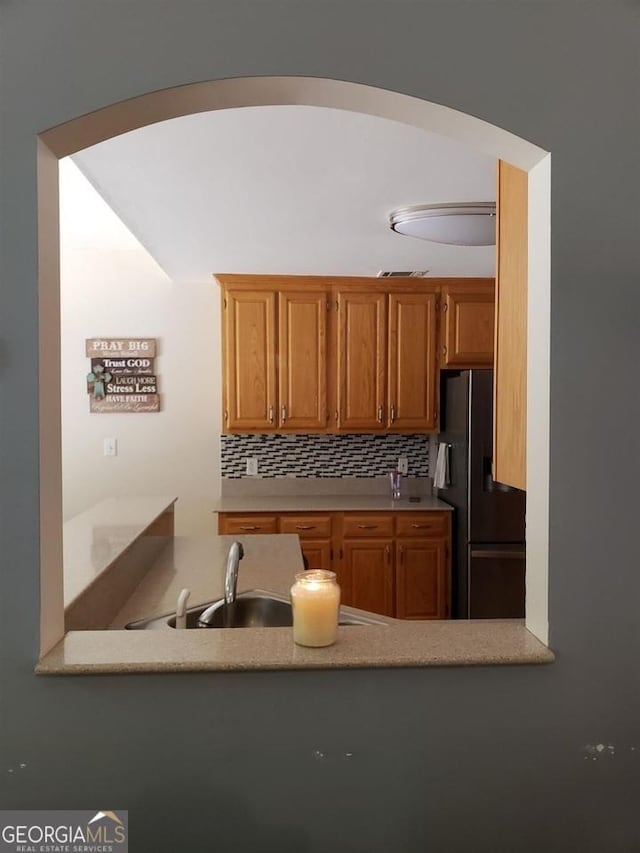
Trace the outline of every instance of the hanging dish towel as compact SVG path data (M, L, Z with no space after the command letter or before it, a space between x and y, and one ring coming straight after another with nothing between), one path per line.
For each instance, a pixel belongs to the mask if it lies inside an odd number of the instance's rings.
M439 443L433 484L434 488L442 489L450 484L449 467L449 455L447 443Z

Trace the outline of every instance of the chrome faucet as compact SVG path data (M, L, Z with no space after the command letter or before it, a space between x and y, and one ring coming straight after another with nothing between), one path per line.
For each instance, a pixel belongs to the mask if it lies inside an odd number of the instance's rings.
M236 541L232 543L228 551L224 582L224 616L225 624L230 617L227 608L235 603L236 597L239 563L244 555L244 550L242 544ZM207 608L199 617L198 621L199 627L210 627L212 621L216 613L222 605L222 601L216 601Z
M224 584L224 597L225 605L229 605L235 603L236 597L239 563L244 555L244 550L242 544L236 541L232 543L229 549L226 568Z

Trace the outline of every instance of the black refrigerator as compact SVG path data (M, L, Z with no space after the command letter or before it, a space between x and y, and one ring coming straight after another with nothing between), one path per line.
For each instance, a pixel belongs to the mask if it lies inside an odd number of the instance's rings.
M497 483L492 477L493 370L469 370L460 372L446 371L441 372L441 432L437 440L447 446L449 469L449 484L438 491L439 497L454 507L452 546L452 614L454 618L523 618L525 614L525 519L526 493Z

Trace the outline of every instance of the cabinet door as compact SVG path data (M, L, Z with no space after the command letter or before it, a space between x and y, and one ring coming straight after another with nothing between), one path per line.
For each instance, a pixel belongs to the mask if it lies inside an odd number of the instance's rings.
M387 423L390 430L405 431L425 431L437 429L436 397L437 377L437 293L424 293L390 294L389 299L389 378Z
M347 431L378 430L384 428L386 372L386 295L382 293L350 292L344 291L337 294L338 310L338 410L337 429Z
M343 563L342 582L349 585L344 598L351 606L372 612L393 616L393 540L389 539L364 540L345 541L343 549Z
M443 365L447 367L466 368L493 366L494 340L495 298L493 281L488 281L485 286L451 286L446 288L444 306Z
M449 614L448 597L448 568L446 540L397 540L396 548L395 614L397 618L412 619L446 619Z
M327 424L326 365L327 295L323 293L280 292L279 297L279 360L278 379L279 401L279 426L284 429L315 430L324 430Z
M525 490L526 484L527 302L528 227L528 176L525 172L500 160L498 167L496 310L494 390L494 435L493 476L498 482Z
M332 570L331 549L331 540L313 540L301 539L300 544L302 552L308 564L307 568L311 570L317 569L320 570Z
M276 340L275 333L276 311L276 293L267 291L229 291L224 292L224 425L226 430L240 431L271 430L275 429L276 395Z

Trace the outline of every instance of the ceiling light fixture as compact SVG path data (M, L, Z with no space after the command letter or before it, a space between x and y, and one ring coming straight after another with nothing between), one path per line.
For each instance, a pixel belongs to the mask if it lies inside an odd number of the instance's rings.
M474 203L455 203L422 205L400 208L390 213L389 218L390 229L398 233L439 243L464 246L485 246L495 244L495 228L496 206L494 202L476 202Z

